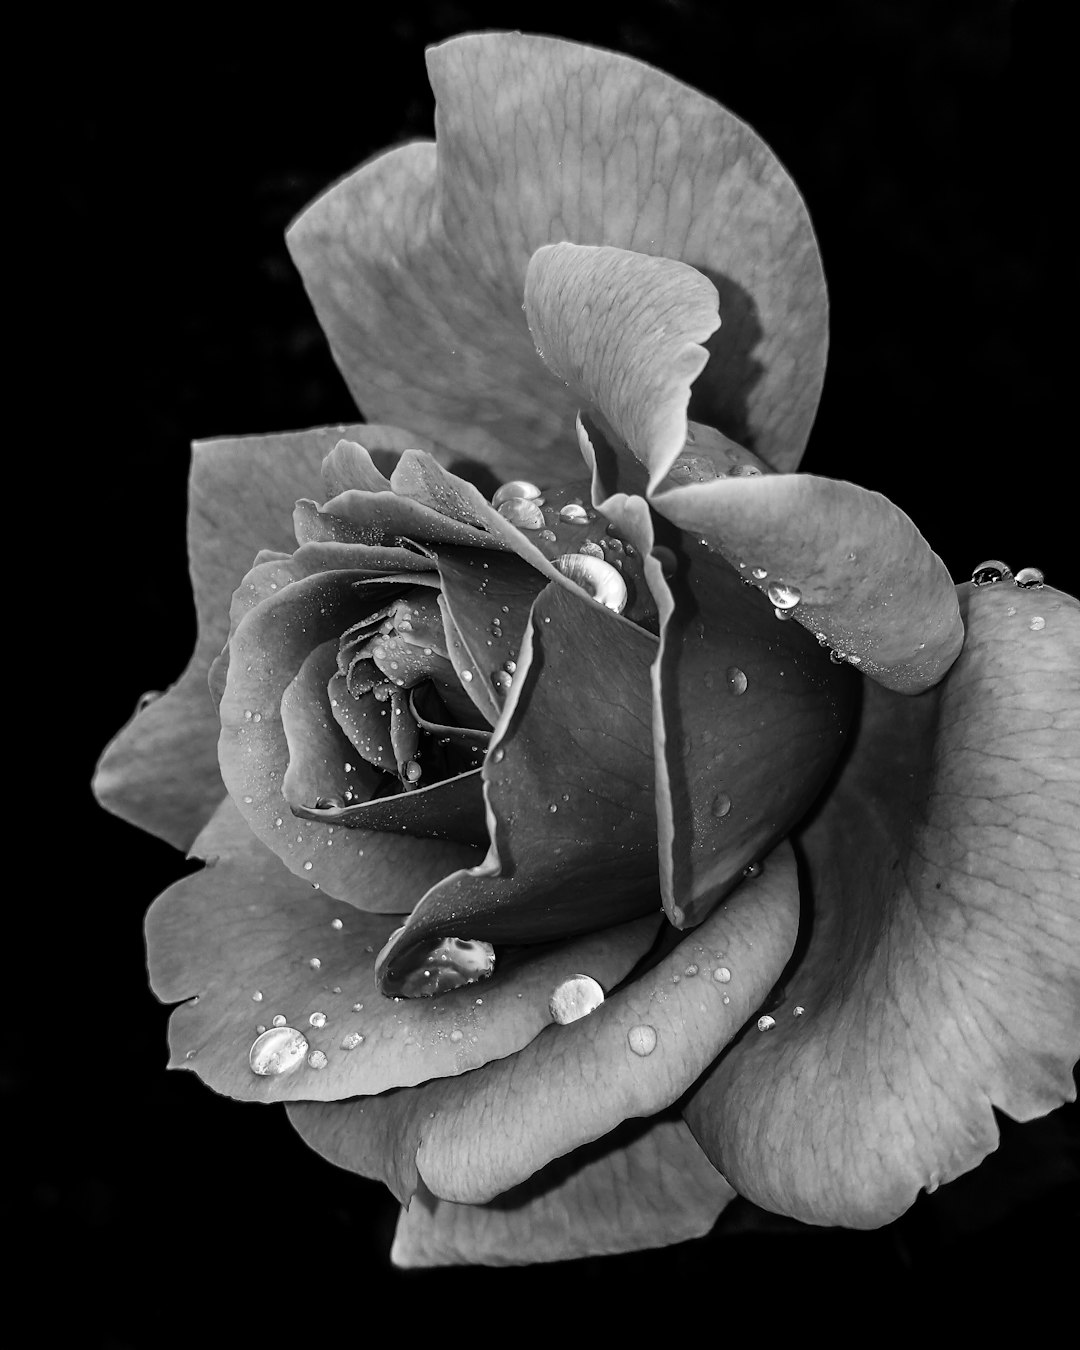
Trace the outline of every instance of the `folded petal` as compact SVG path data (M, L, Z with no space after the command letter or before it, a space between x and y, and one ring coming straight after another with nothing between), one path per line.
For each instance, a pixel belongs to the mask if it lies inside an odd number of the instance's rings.
M615 991L591 1013L566 1025L551 1024L514 1056L487 1063L478 1072L360 1101L293 1108L290 1118L312 1146L338 1164L384 1181L405 1204L420 1178L436 1196L459 1203L482 1204L520 1184L554 1160L608 1133L629 1117L651 1116L673 1104L736 1034L772 987L791 953L798 925L798 892L793 853L785 844L773 854L761 876L747 883L702 925L650 968ZM609 988L591 966L576 967Z
M819 397L827 342L827 306L819 256L804 205L788 176L756 133L719 105L658 71L620 55L544 37L491 33L454 39L428 51L429 73L436 97L436 143L413 143L380 156L330 189L293 224L288 242L337 362L366 415L401 421L512 476L566 477L576 469L574 447L567 435L576 404L536 357L520 308L527 261L538 247L563 240L613 246L685 261L707 275L719 291L723 326L711 344L713 358L695 393L696 416L755 449L777 467L794 468L806 441Z
M391 1254L393 1264L405 1268L469 1265L507 1266L566 1260L658 1248L705 1235L735 1193L711 1165L682 1121L659 1117L624 1125L607 1136L548 1165L528 1181L485 1205L464 1205L438 1199L421 1184L410 1205L400 1214Z
M739 1192L764 1207L811 1223L871 1227L890 1222L926 1190L970 1170L998 1144L992 1106L1021 1121L1043 1114L1075 1095L1071 1069L1080 1048L1080 603L1058 592L1005 585L958 588L966 635L963 651L942 684L917 698L901 697L868 681L858 739L820 813L800 835L814 901L809 946L788 974L769 1035L748 1037L731 1049L695 1090L684 1113L698 1140Z
M550 990L584 964L609 986L621 979L653 942L658 921L650 919L557 948L536 949L505 960L477 1002L475 988L446 992L437 999L394 1000L381 997L374 984L374 954L401 918L362 913L295 878L253 835L227 798L197 842L195 852L207 857L207 866L170 887L154 903L147 916L146 935L152 987L162 1002L184 1001L170 1019L171 1067L191 1069L216 1090L247 1101L332 1100L418 1083L442 1074L460 1074L519 1049L548 1024ZM270 1028L278 1015L307 1041L308 1048L292 1072L264 1075L253 1072L248 1055L261 1027ZM414 840L404 849L370 859L369 886L393 885L393 869L408 867Z
M190 663L178 682L162 697L144 706L103 752L95 778L94 791L106 809L183 849L188 848L219 802L223 791L217 760L218 717L207 687L208 672L228 636L229 599L260 549L292 549L291 515L294 501L317 487L322 459L342 437L360 434L359 426L336 426L270 436L198 442L193 446L187 529L189 558L198 627L197 644ZM129 541L140 559L153 558L158 541L151 537Z
M483 771L492 845L483 863L448 877L425 895L396 939L380 957L382 988L393 994L438 938L454 937L502 942L537 942L594 930L658 908L649 716L649 670L656 651L656 638L600 605L552 583L537 600Z

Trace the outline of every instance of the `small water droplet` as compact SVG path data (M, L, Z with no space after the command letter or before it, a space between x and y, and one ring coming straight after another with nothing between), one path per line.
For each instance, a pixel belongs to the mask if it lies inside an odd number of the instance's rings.
M473 677L472 672L466 670L461 673L461 679L466 682L470 682Z
M497 670L491 674L491 681L494 687L501 691L507 691L512 685L512 676L503 670Z
M1044 573L1037 567L1025 567L1018 572L1014 579L1017 586L1025 589L1042 588L1045 582Z
M308 965L314 970L318 970L321 966L321 959L317 957L313 957L309 959Z
M829 652L829 659L831 663L838 665L846 663L846 658L843 653L834 650Z
M744 869L743 877L747 879L753 879L760 875L762 868L762 864L758 862L753 862Z
M419 763L414 760L409 760L405 767L405 777L408 782L416 782L422 777L422 769Z
M252 1001L259 1002L263 1001L263 993L259 990L255 990L252 995Z
M764 580L768 575L768 571L765 569L760 567L756 567L751 570L752 577L758 580Z
M600 984L592 977L578 973L561 982L552 993L549 1000L549 1010L554 1021L561 1025L570 1024L595 1011L604 1001L604 992Z
M492 504L497 508L505 502L517 499L534 499L540 497L541 493L540 488L533 483L523 480L513 480L504 484L497 489L492 498Z
M559 514L561 520L568 523L583 524L587 522L588 515L584 507L578 503L568 503L561 508Z
M341 930L343 927L343 920L335 918L331 921L331 925L332 929L337 930Z
M364 1041L364 1036L356 1031L348 1033L344 1036L340 1044L342 1049L349 1051L355 1048Z
M548 808L550 813L556 813L558 810L558 805L555 803L551 803Z
M256 1028L257 1033L261 1034L267 1030L266 1026L262 1024L258 1024Z
M557 537L554 531L546 528L539 531L538 538L548 543L552 543L556 542Z
M327 1057L323 1051L319 1050L314 1050L308 1055L307 1060L310 1067L317 1069L321 1069L325 1067L327 1063Z
M805 1012L805 1008L801 1005L795 1005L793 1009L792 1015L796 1017L802 1016Z
M503 669L511 675L515 673L517 668L517 664L514 660L509 660L504 663Z
M794 609L800 602L802 598L799 589L781 582L773 582L767 588L767 595L774 606L778 609L784 611Z
M463 1040L464 1034L460 1029L456 1029L451 1032L449 1037L450 1041L456 1043Z
M308 1043L300 1032L283 1024L279 1024L259 1035L249 1050L249 1063L252 1071L261 1076L279 1076L293 1071L302 1061L308 1050Z
M357 1012L362 1011L364 1006L363 1002L359 1002L352 1005L352 1011Z
M539 505L533 500L515 497L503 501L498 507L499 515L520 529L539 530L545 526L544 515Z
M763 1032L768 1030L775 1026L775 1019L770 1016L766 1015L759 1018L757 1022L757 1029Z
M744 463L735 465L729 470L728 477L734 478L756 476L762 476L763 472L760 468L754 465Z
M632 1052L641 1057L647 1056L653 1052L657 1043L657 1034L654 1027L642 1024L631 1028L627 1034L628 1043Z
M732 806L732 802L730 796L724 792L719 792L712 798L711 810L714 817L718 818L722 818L726 816L730 813Z
M1045 626L1045 618L1041 616L1034 616L1030 622L1029 627L1032 631L1041 631Z
M741 695L746 691L748 682L745 673L737 666L729 666L726 671L725 676L729 691L734 695Z
M275 1027L281 1027L286 1025L287 1019L284 1015L279 1014L272 1017L272 1025Z
M713 980L719 983L728 983L731 979L731 971L727 967L721 966L714 969L712 975Z
M312 1027L321 1028L325 1025L327 1018L325 1012L317 1011L309 1015L309 1023Z
M1004 579L1010 579L1013 574L1008 564L998 559L989 559L978 564L973 571L971 581L977 587L995 584Z
M787 611L778 607L774 608L774 614L777 619L783 621L791 618L791 614Z
M699 972L699 966L695 963L689 963L684 972L687 977L695 977Z

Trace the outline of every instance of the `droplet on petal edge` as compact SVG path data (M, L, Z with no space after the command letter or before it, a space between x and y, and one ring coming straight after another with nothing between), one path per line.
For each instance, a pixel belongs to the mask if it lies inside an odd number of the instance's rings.
M308 1050L308 1043L300 1032L285 1025L277 1025L258 1036L249 1052L249 1063L252 1071L261 1076L278 1076L294 1071L303 1060Z
M977 565L973 571L971 581L977 587L991 585L1013 576L1012 570L1007 563L997 559L988 559Z
M758 1019L757 1024L757 1029L761 1032L769 1030L776 1025L775 1019L767 1014Z
M520 529L539 530L544 527L545 522L542 510L534 501L518 498L512 498L502 502L498 509L500 515Z
M746 691L748 683L745 673L738 666L732 666L727 669L725 676L729 690L734 695L741 695Z
M489 978L493 972L496 959L493 946L485 941L452 937L442 939L423 956L413 955L409 957L411 968L403 974L393 973L390 983L395 987L387 991L399 996L414 998L431 997L449 990ZM387 947L395 941L396 933L388 940Z
M541 497L541 490L536 484L523 480L513 480L499 487L492 497L492 505L497 508L507 501L523 499L527 500Z
M793 609L801 602L802 597L799 589L781 582L769 584L766 591L769 599L776 609L782 611Z
M569 1024L595 1011L604 1001L604 992L599 983L588 975L576 974L558 984L549 1001L549 1010L554 1021L561 1025Z
M1045 582L1044 574L1039 568L1031 567L1025 567L1016 573L1014 580L1016 585L1025 589L1042 588Z
M617 613L621 613L627 604L627 591L625 582L616 569L601 559L579 553L560 556L554 560L554 566L565 576L590 594L594 600Z

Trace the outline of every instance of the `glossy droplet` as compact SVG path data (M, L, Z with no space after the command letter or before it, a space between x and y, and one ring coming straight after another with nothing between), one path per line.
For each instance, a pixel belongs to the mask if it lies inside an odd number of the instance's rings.
M350 1032L342 1040L340 1044L341 1048L347 1051L351 1051L363 1042L364 1036L357 1032Z
M687 965L684 972L687 977L695 977L699 972L699 967L695 962Z
M405 767L405 777L408 782L416 782L422 777L422 769L419 763L414 760L409 760Z
M495 958L494 948L489 942L459 938L444 938L427 951L412 958L414 963L411 969L400 975L395 971L395 993L405 997L428 997L490 977L494 970ZM395 935L388 940L387 947L395 941Z
M461 672L461 679L466 682L470 682L474 676L471 671L466 670Z
M728 475L730 477L738 477L761 476L763 472L759 467L749 464L738 464L731 468Z
M748 683L746 674L737 666L729 666L726 672L725 676L729 691L736 696L743 694L746 690Z
M309 1019L309 1023L312 1027L321 1028L325 1025L327 1018L325 1012L317 1011L310 1014Z
M1031 567L1025 567L1018 572L1014 579L1016 585L1026 589L1035 588L1041 588L1044 584L1045 580L1043 572L1039 568Z
M628 1043L632 1052L641 1057L647 1056L653 1052L657 1043L657 1034L654 1027L643 1024L631 1028L627 1034Z
M542 510L535 502L520 498L513 498L505 501L498 507L499 514L511 523L521 529L538 530L544 527L545 522Z
M717 818L722 818L726 816L730 813L732 805L731 799L729 795L723 792L719 792L712 798L711 808L712 814Z
M761 1032L767 1031L775 1026L775 1019L770 1016L766 1015L759 1018L757 1022L757 1029Z
M549 1000L549 1009L553 1020L561 1025L572 1023L589 1014L604 1002L604 991L596 979L584 974L576 974L561 982L555 989Z
M463 1040L465 1034L459 1029L455 1029L450 1034L449 1038L451 1042L457 1043Z
M286 1025L287 1019L284 1015L278 1014L273 1017L272 1024L275 1027L282 1027Z
M331 921L331 927L336 930L341 930L343 926L343 920L336 918Z
M751 570L752 577L758 580L764 580L769 575L766 569L760 567L756 567Z
M539 531L538 538L548 543L552 543L556 542L557 537L554 531L546 528Z
M834 650L829 652L829 658L830 662L837 665L845 663L846 659L843 653Z
M361 1002L357 1002L352 1005L352 1012L358 1012L363 1010L364 1004Z
M503 670L497 670L491 674L491 681L494 687L499 690L505 692L513 685L512 676Z
M561 508L559 514L561 520L568 523L579 524L587 523L588 515L583 505L576 503L568 503Z
M979 563L973 571L971 579L973 584L977 587L995 584L1004 579L1012 578L1012 571L1008 564L998 559L990 559Z
M327 1063L327 1057L323 1051L319 1050L314 1050L308 1055L307 1060L310 1067L317 1069L321 1069L325 1067Z
M492 497L492 504L497 508L507 501L522 499L537 499L541 494L540 488L533 483L523 480L513 480L501 486Z
M779 620L787 620L791 618L791 614L787 611L778 607L774 607L774 616Z
M743 877L747 879L753 879L760 875L763 866L757 862L753 862L744 869Z
M713 980L719 983L726 983L731 981L731 972L729 968L722 966L714 969L712 973Z
M618 613L622 612L627 602L627 591L625 583L617 570L609 564L597 558L579 553L562 556L554 560L554 565L560 572L585 590L598 602Z
M1029 627L1032 631L1041 631L1045 626L1045 618L1041 616L1034 616L1030 622Z
M249 1063L252 1071L261 1076L279 1076L295 1070L303 1060L308 1050L308 1042L300 1032L285 1025L276 1025L257 1037L249 1050Z
M345 806L345 802L343 796L335 794L317 796L314 804L314 808L319 810L340 809Z
M577 551L579 555L599 559L604 559L604 550L600 545L590 540L588 540L581 544Z
M791 1014L796 1017L802 1016L805 1012L805 1008L801 1005L795 1005Z
M794 609L800 602L802 598L801 593L796 587L780 582L773 582L767 588L767 594L770 600L777 609L784 611Z
M317 957L310 958L308 963L311 969L318 970L321 966L321 959Z
M492 761L497 764L503 761L506 753L504 747L498 746L492 753Z
M259 990L255 990L252 995L252 1001L259 1002L263 1000L263 993Z

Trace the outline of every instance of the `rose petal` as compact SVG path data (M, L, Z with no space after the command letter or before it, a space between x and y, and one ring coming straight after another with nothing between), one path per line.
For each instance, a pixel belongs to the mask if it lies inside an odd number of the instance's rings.
M526 1182L484 1206L466 1205L440 1200L421 1184L409 1207L400 1214L391 1253L392 1262L403 1269L467 1264L498 1266L532 1264L657 1248L705 1235L735 1193L709 1163L683 1122L661 1118L624 1124L609 1135L554 1162Z
M695 393L695 416L750 446L779 468L794 468L806 441L821 390L827 339L827 306L819 256L804 205L787 175L754 131L711 100L663 74L626 57L549 38L492 33L454 39L428 51L429 74L436 96L436 144L414 142L374 159L315 201L291 228L288 243L340 368L367 415L400 420L513 476L569 476L577 465L568 432L576 406L537 360L520 311L526 265L537 247L562 240L609 245L682 260L706 274L719 289L724 325L712 344L713 358Z
M550 989L584 963L609 984L620 980L653 942L658 922L651 918L556 949L546 948L514 956L487 984L479 1007L475 988L452 991L435 999L394 1001L381 997L374 985L373 956L399 918L361 913L296 879L249 831L227 799L197 842L195 852L207 854L208 866L170 887L150 908L146 924L151 983L162 1002L189 1000L173 1012L170 1022L171 1067L192 1069L215 1090L249 1101L328 1100L418 1083L440 1074L461 1074L525 1046L547 1022ZM304 1062L291 1074L259 1077L250 1069L248 1054L260 1024L269 1027L279 1013L328 1059L321 1070ZM370 885L393 884L394 857L373 860ZM326 1015L324 1026L311 1026L312 1013ZM364 1038L349 1049L341 1043L354 1034Z
M454 869L478 859L474 848L447 841L371 831L337 830L331 825L306 821L300 826L292 817L283 794L283 778L288 766L288 746L281 718L282 697L312 649L332 640L390 593L391 588L356 580L355 572L317 573L295 582L267 598L240 621L232 637L228 683L220 708L221 726L219 753L223 780L249 826L297 875L361 909L407 913L428 888ZM373 859L381 869L378 886L372 884ZM340 769L345 783L345 744ZM362 599L378 592L378 601Z
M649 669L656 652L655 638L601 606L551 584L535 603L514 679L483 770L493 845L482 864L448 877L424 896L395 942L380 957L380 977L389 993L434 938L453 936L494 941L533 942L585 932L641 914L658 905L649 720Z
M793 948L798 924L798 887L792 850L785 844L771 857L761 876L745 886L653 968L610 995L595 1011L568 1025L551 1025L518 1052L459 1079L428 1082L408 1092L320 1107L300 1107L290 1113L294 1123L316 1150L340 1165L385 1181L404 1204L420 1179L440 1198L462 1203L481 1204L523 1182L552 1160L606 1134L628 1117L653 1115L674 1103L744 1024L778 977ZM591 966L576 967L608 987Z
M830 647L857 661L859 670L889 688L915 694L939 681L958 655L964 636L953 585L945 566L906 514L880 494L849 483L800 474L727 479L672 489L653 498L652 506L684 531L705 537L734 566L742 569L764 592L777 583L796 588L802 597L792 616L811 632L823 634Z
M93 788L101 804L124 819L186 850L215 808L223 792L217 760L218 717L206 687L209 667L218 656L228 634L229 598L259 550L292 548L290 517L294 501L318 485L320 462L340 438L360 432L358 426L336 426L270 436L198 442L193 446L187 531L189 555L199 635L193 656L180 680L163 696L139 712L106 748L97 767ZM155 543L130 540L131 548L153 550Z
M322 467L322 479L327 495L333 496L350 489L384 491L390 488L389 476L395 468L401 453L409 449L419 449L435 455L447 453L426 438L398 427L379 424L365 424L357 440L342 439L325 458Z
M813 1223L871 1227L891 1221L911 1204L921 1186L929 1189L974 1167L998 1143L992 1105L1020 1121L1040 1116L1075 1094L1070 1069L1080 1050L1080 887L1080 604L1059 592L1002 586L958 590L967 631L964 650L941 686L913 700L866 683L863 721L854 750L825 806L801 837L815 900L810 946L789 977L774 1031L737 1044L695 1090L685 1115L699 1141L741 1194L770 1209Z

